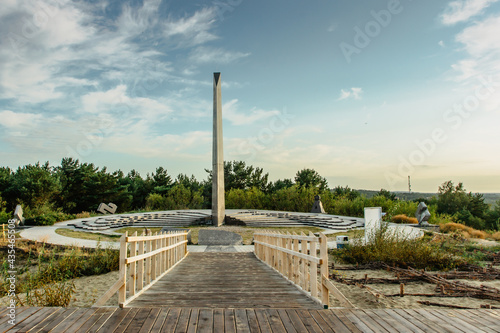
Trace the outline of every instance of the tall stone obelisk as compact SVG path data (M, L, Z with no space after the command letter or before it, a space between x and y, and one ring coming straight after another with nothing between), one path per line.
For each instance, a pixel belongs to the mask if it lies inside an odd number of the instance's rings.
M212 220L214 226L220 226L224 223L225 215L225 201L224 178L223 140L222 121L221 85L221 76L219 72L214 73L213 92L213 140L212 183Z

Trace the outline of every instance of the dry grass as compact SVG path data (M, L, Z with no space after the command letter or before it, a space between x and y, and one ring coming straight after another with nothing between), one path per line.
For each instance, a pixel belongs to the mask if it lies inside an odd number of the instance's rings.
M449 222L451 223L440 224L440 231L444 233L460 233L464 238L468 239L472 238L479 239L484 239L491 238L495 240L500 240L500 232L498 232L491 234L484 231L474 229L463 224L459 223Z
M404 214L398 214L400 215L396 215L391 218L391 222L401 224L418 224L418 220L414 217L409 217Z
M76 219L86 218L90 218L91 216L90 212L82 212L77 214L76 215Z

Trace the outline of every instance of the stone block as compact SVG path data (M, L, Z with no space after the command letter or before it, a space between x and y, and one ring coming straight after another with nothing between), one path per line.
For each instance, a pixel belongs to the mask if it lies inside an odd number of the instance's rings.
M243 242L242 236L238 234L232 232L221 230L215 230L207 229L209 230L200 229L198 236L198 245L241 245Z

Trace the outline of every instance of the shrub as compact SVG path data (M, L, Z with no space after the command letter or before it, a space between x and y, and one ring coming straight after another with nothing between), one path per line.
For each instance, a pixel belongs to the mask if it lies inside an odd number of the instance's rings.
M491 239L492 238L497 241L500 241L500 231L496 232L491 235Z
M78 219L85 218L90 218L91 216L89 212L84 211L80 213L77 213L75 217Z
M396 215L391 218L391 222L401 224L418 224L418 220L417 219L413 217L409 217L403 214L398 214L400 215Z
M461 266L465 263L465 260L454 256L452 253L441 250L438 245L419 239L409 239L398 235L389 231L387 225L383 224L381 228L376 232L368 244L363 244L361 238L355 239L345 249L339 250L334 250L332 253L344 262L352 264L366 264L372 262L382 262L389 265L393 265L403 267L411 267L419 269L448 269Z
M30 290L26 291L26 298L24 303L19 297L17 298L19 305L23 306L42 307L67 307L71 300L72 296L75 291L75 286L73 282L67 282L53 283L49 283L45 284L38 289Z

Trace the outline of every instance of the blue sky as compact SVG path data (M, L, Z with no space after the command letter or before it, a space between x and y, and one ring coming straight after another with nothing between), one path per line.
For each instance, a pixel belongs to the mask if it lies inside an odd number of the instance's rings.
M409 0L266 1L256 0L181 1L143 0L127 1L3 0L0 13L0 165L14 167L46 160L55 166L67 155L112 170L137 170L144 176L162 165L173 175L184 173L203 179L211 164L212 72L222 72L225 160L242 160L265 169L271 179L292 178L301 168L314 168L329 181L331 187L348 185L353 188L407 190L407 176L412 178L412 191L434 191L446 180L462 181L468 190L476 192L500 192L500 11L500 0L413 1Z

